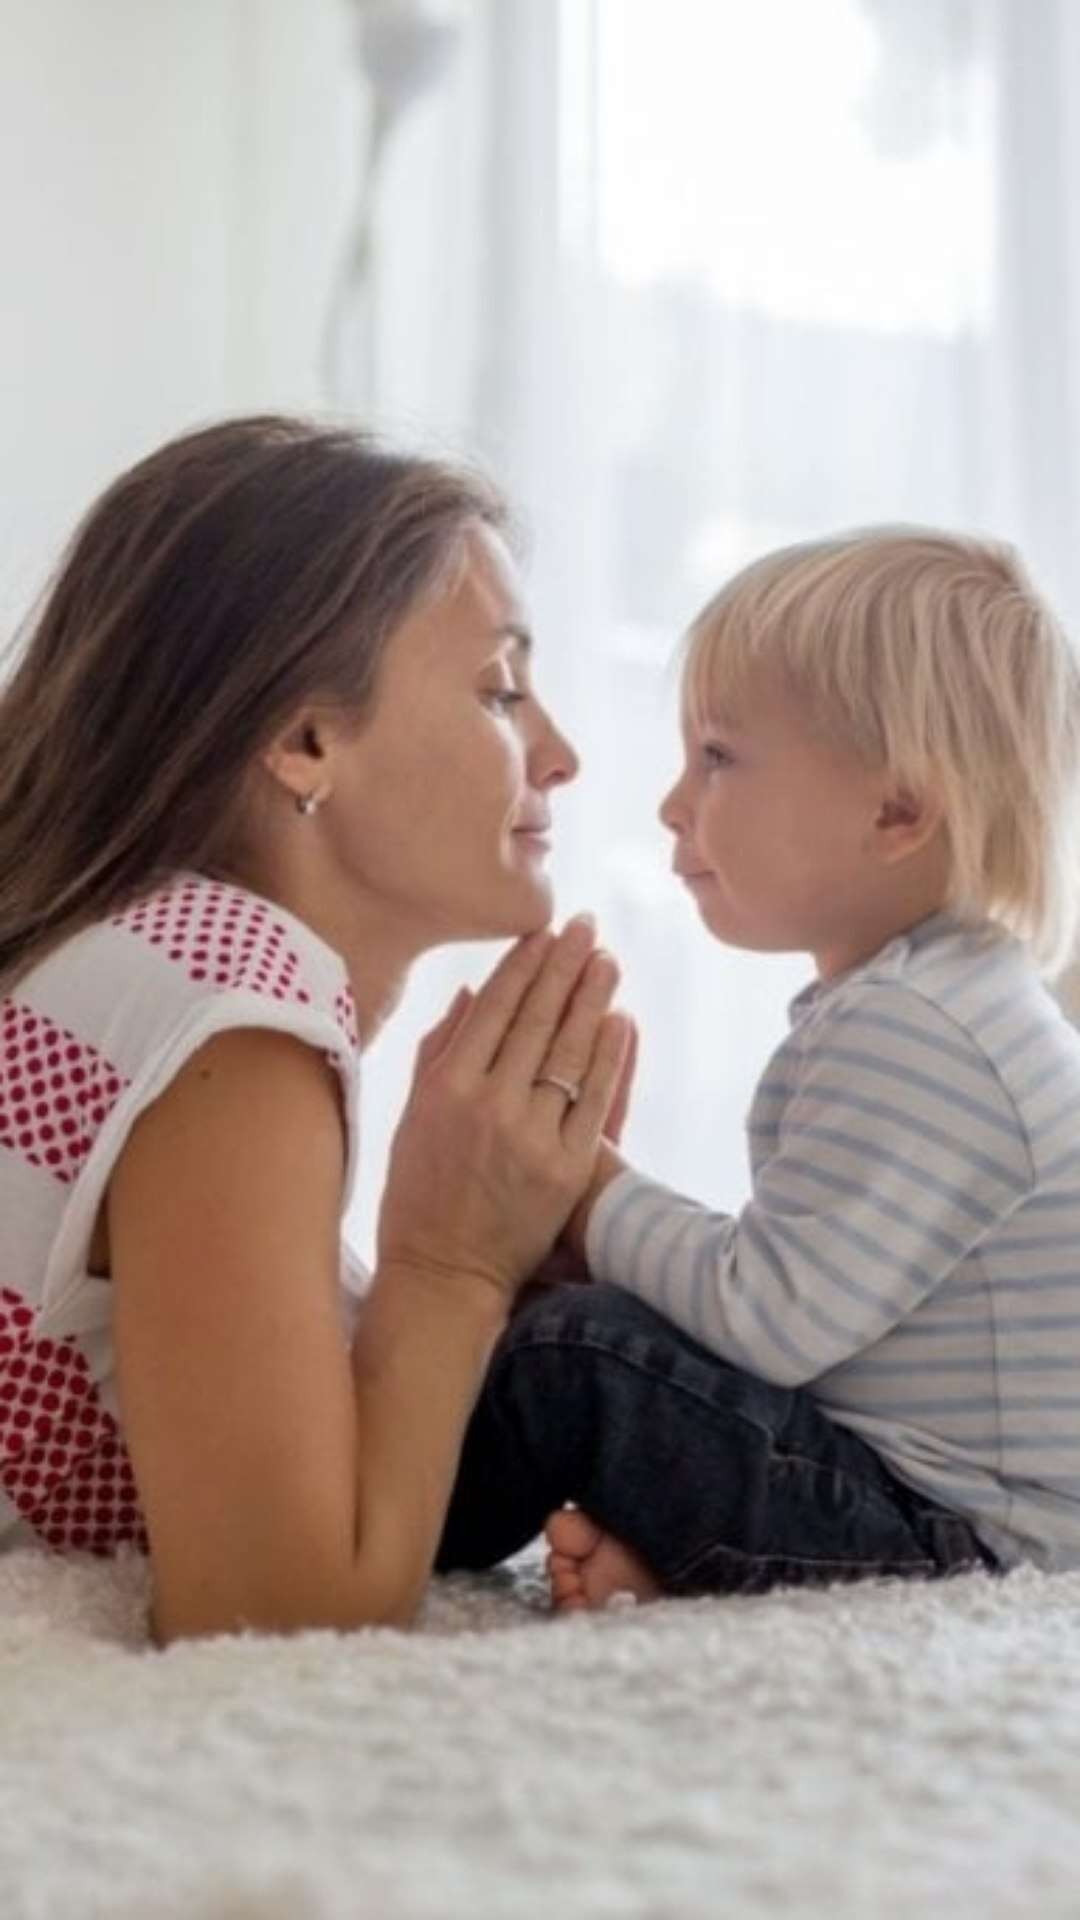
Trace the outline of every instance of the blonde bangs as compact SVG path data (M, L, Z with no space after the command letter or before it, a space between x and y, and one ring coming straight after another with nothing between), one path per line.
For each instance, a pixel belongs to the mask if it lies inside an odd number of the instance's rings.
M785 667L784 652L789 636L777 613L775 589L783 582L785 564L804 549L791 547L765 556L740 571L710 600L693 622L684 640L682 703L686 716L699 728L720 715L730 719L737 715L762 667Z

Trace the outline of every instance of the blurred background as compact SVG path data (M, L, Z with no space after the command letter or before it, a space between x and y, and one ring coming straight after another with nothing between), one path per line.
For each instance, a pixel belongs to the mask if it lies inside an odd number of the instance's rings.
M914 519L1011 537L1075 632L1080 625L1080 71L1080 8L1066 0L66 0L0 0L0 631L23 619L80 511L115 472L172 432L226 413L276 407L358 419L412 445L480 457L506 485L529 532L527 575L542 692L583 753L584 774L558 804L555 867L560 914L590 905L625 969L624 1001L642 1022L642 1060L627 1146L642 1167L730 1208L747 1190L742 1115L808 966L804 958L735 955L707 939L673 880L655 808L676 767L675 649L682 627L729 571L768 546L853 524ZM490 949L436 955L417 970L402 1012L367 1059L367 1151L351 1234L368 1251L386 1145L417 1040L459 981L487 970Z

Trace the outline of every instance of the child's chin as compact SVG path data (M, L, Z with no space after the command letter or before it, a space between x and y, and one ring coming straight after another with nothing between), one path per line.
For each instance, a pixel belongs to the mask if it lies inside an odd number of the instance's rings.
M767 943L763 944L745 925L740 923L737 916L723 911L721 903L698 899L698 904L701 923L712 937L727 946L746 951L767 951Z

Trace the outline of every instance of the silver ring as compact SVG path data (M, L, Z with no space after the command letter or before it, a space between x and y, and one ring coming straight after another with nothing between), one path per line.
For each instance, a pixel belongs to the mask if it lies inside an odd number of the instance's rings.
M576 1105L582 1094L582 1088L579 1082L569 1080L553 1074L541 1074L535 1078L532 1084L536 1086L549 1085L560 1091L565 1097L569 1105Z

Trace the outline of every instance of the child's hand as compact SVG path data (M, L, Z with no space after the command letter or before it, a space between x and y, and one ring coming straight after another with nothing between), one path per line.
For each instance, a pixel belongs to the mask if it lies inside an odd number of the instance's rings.
M625 1169L626 1163L606 1138L600 1142L590 1182L568 1217L561 1237L573 1256L581 1262L585 1263L585 1240L588 1221L594 1204L605 1187Z
M529 1276L524 1286L519 1290L514 1303L514 1311L519 1310L521 1306L556 1287L566 1283L586 1284L592 1279L583 1259L573 1251L564 1235L559 1238L549 1252Z
M548 1274L546 1261L536 1278L550 1284L552 1279L570 1278L584 1281L590 1277L585 1259L585 1235L591 1209L603 1188L624 1168L625 1162L614 1150L620 1141L628 1113L638 1056L638 1030L634 1020L627 1018L629 1037L622 1069L605 1124L590 1181L568 1218L559 1241L548 1260L554 1260L561 1251L569 1272Z

